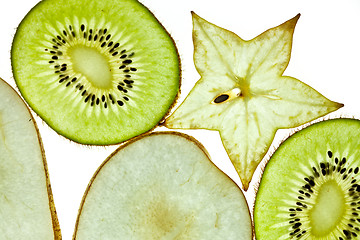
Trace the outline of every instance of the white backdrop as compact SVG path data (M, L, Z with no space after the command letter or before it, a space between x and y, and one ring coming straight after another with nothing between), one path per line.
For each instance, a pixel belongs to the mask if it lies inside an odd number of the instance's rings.
M360 4L360 0L344 0L340 1L324 0L304 0L300 1L282 0L252 0L223 0L219 1L197 0L141 0L156 16L173 37L177 45L182 61L182 92L179 103L183 100L199 77L194 67L192 58L193 48L191 35L192 27L190 11L195 11L198 15L215 24L232 31L247 40L253 38L267 29L278 25L300 13L302 13L295 29L292 56L285 74L299 79L308 84L331 100L344 103L345 107L329 116L333 117L344 116L360 118ZM71 239L80 201L90 179L97 168L101 163L118 146L100 147L92 147L79 145L59 136L44 123L36 117L44 145L56 207L64 239ZM0 77L15 87L11 71L10 58L11 43L17 26L28 11L36 4L39 0L13 0L9 1L1 0L0 5ZM212 159L222 170L233 178L236 183L241 184L223 148L218 133L202 130L184 131L195 137L206 147ZM254 188L259 180L259 168L255 174L255 178L245 194L252 210L255 194ZM280 130L277 135L274 142L275 146L289 134L289 130ZM157 128L156 132L167 128Z

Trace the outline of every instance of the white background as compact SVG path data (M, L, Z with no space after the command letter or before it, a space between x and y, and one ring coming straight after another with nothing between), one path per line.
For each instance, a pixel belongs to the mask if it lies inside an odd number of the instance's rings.
M331 100L344 103L345 107L329 116L336 117L343 116L360 118L360 75L360 0L343 0L339 1L321 0L304 0L300 1L282 0L271 1L228 0L215 1L203 0L141 0L151 10L170 33L176 42L182 61L182 92L179 103L183 100L199 77L193 65L193 48L191 35L192 27L190 11L194 11L200 16L217 25L233 31L246 40L253 38L267 29L278 25L300 13L302 13L295 30L291 62L284 74L295 77L310 85ZM36 119L44 145L55 202L62 231L63 239L71 239L80 201L90 179L95 171L101 163L118 146L100 147L83 146L72 142L59 136L37 117ZM0 5L0 77L15 87L11 71L10 58L11 43L17 26L28 11L36 4L39 0L13 0L9 1L1 0ZM184 131L196 138L207 148L213 161L239 184L241 184L223 148L218 133L202 130ZM260 178L258 169L246 195L251 210L254 200L254 189ZM275 146L289 134L289 130L280 130L277 135L274 142ZM167 130L164 128L159 128L155 130Z

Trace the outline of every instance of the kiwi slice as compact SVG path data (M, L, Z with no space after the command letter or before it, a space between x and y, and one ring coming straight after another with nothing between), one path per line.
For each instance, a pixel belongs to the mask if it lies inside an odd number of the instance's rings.
M52 194L45 156L40 137L36 124L29 110L15 90L0 78L0 220L0 239L34 240L47 239L61 240L61 233Z
M164 118L176 98L180 83L180 66L178 52L171 37L151 12L137 0L107 0L103 1L83 0L79 1L55 0L42 0L26 16L19 25L14 38L11 53L12 66L15 80L20 92L31 107L47 124L60 134L76 142L87 144L105 145L118 143L152 129Z
M108 158L99 168L90 182L83 198L77 221L74 238L79 240L100 239L164 240L169 239L203 239L252 240L252 229L251 220L247 204L240 188L211 162L203 146L190 136L173 132L157 132L149 135L142 136L123 145Z
M360 121L353 119L334 119L320 122L312 125L296 133L283 142L273 155L265 168L260 184L255 203L254 216L256 238L259 240L264 239L317 239L330 240L358 239L360 235L360 152L359 144L360 138Z

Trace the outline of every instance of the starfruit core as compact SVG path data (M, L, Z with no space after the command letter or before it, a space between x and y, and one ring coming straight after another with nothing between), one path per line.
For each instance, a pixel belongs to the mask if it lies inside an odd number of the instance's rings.
M344 105L331 101L309 86L294 77L282 76L290 60L291 50L294 30L300 14L278 26L268 30L251 40L244 40L234 33L213 24L192 13L193 25L194 60L195 66L201 77L184 101L165 122L165 127L179 129L205 129L218 131L224 146L241 180L244 190L247 190L254 172L268 150L278 129L291 128L296 127L316 119L340 108Z

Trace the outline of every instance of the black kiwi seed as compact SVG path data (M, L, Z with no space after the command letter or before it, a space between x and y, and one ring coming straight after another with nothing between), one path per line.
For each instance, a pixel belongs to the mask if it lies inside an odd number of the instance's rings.
M125 60L121 63L125 64L129 64L132 63L132 60L130 59L126 59L128 60Z
M132 67L133 62L130 58L134 56L134 52L127 53L127 49L121 49L121 43L111 40L113 36L108 28L88 29L84 23L77 27L71 24L66 26L56 34L52 35L55 37L49 39L51 43L45 48L45 52L50 53L48 62L52 67L58 76L57 82L65 87L70 88L79 89L84 103L90 102L91 106L102 106L107 109L109 103L117 103L118 106L123 106L125 103L121 100L129 101L129 96L122 96L129 91L126 89L133 88L134 81L128 79L134 77L128 73L137 71L137 67ZM79 38L93 43L97 40L100 44L100 47L105 49L113 58L122 59L117 68L122 70L125 78L124 83L121 83L116 86L119 92L112 94L100 94L99 96L93 92L91 88L88 87L84 88L89 84L84 84L85 78L78 76L74 76L75 74L71 66L66 58L63 58L63 52L66 52L66 49L75 38ZM70 84L74 82L78 84Z
M359 235L354 231L360 232L360 217L359 219L360 201L356 200L360 198L360 185L358 182L357 174L359 173L359 167L353 168L346 166L347 162L346 157L339 158L337 157L333 158L333 152L330 150L325 153L328 158L317 166L312 166L311 171L313 175L307 176L303 178L304 184L297 190L298 196L292 207L288 208L288 221L291 227L294 231L289 232L290 239L294 238L299 239L306 233L306 230L302 229L302 225L301 221L303 221L301 212L308 207L307 201L312 197L317 190L317 178L321 178L326 179L326 178L333 179L334 174L341 176L338 181L342 181L350 183L351 187L347 190L347 195L353 199L353 202L349 203L349 206L353 206L352 210L349 216L353 216L345 226L342 227L341 232L346 237L338 236L337 239L352 239L357 237Z
M135 83L133 82L135 81L125 79L124 82L124 83L129 84Z

